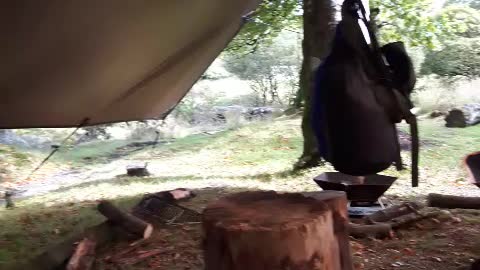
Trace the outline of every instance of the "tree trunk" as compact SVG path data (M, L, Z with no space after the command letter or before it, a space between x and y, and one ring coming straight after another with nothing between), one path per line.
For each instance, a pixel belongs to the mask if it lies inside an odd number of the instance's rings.
M327 270L352 270L351 256L342 256L342 250L349 250L348 235L346 231L347 219L341 218L346 212L346 198L344 193L334 196L329 196L325 200L306 197L300 194L278 194L274 192L244 192L225 197L207 206L203 214L205 270L238 270L242 269L257 270L275 270L279 269L306 270L320 269Z
M303 104L303 108L302 131L304 140L303 151L302 155L295 166L296 169L302 169L317 166L321 159L319 154L316 140L311 127L311 105L313 89L314 71L329 52L334 30L333 24L335 20L335 12L334 3L329 0L303 0L303 13L304 39L302 43L303 57L302 67L300 73L300 87L294 104L299 107Z

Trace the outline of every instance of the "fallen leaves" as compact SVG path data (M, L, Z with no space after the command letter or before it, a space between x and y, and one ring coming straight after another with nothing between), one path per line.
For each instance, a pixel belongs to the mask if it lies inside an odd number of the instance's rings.
M413 256L417 254L416 253L413 249L409 248L403 248L401 252L405 255L409 256Z

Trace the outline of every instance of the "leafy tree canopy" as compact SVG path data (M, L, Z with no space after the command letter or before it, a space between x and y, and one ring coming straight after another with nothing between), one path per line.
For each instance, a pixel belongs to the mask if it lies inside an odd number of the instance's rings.
M445 38L447 39L452 36L472 37L476 37L480 35L480 11L474 9L464 5L449 5L443 9L436 17L437 26L444 35Z
M378 9L378 13L372 13L376 23L381 42L386 43L400 40L413 47L420 46L435 47L437 44L438 29L434 19L432 7L432 0L370 0L370 5L371 9Z
M442 76L454 77L455 76L480 77L480 45L480 37L478 38L459 38L446 42L444 48L439 51L432 51L428 52L422 65L421 72L423 74L436 74Z
M242 79L247 80L252 89L260 96L262 105L273 102L285 103L290 101L291 95L297 90L298 76L298 72L300 68L301 58L299 47L300 42L299 35L291 32L283 32L270 44L261 44L254 52L243 55L226 54L224 58L225 62L224 66L228 71ZM285 90L289 92L285 101L285 94Z
M248 20L240 32L226 50L234 54L252 52L256 50L261 43L270 43L283 29L289 29L300 32L302 30L295 30L300 28L301 22L301 3L297 0L264 0L256 11L250 15Z
M480 32L480 15L479 11L465 5L455 4L449 5L437 11L434 10L433 0L371 0L371 8L378 8L379 12L375 18L378 27L381 41L385 43L400 40L404 41L408 45L412 47L419 46L424 46L430 49L439 48L444 40L452 39L456 36L471 37L477 36Z

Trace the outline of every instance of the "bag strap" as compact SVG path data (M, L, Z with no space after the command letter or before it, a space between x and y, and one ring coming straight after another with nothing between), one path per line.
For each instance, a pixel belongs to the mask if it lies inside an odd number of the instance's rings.
M365 8L361 0L353 0L353 3L357 4L362 16L360 19L362 20L366 27L370 38L372 51L377 69L380 73L384 83L390 91L393 100L396 100L404 119L406 120L410 127L411 141L411 181L413 187L417 187L419 180L419 173L418 169L419 157L419 145L418 126L416 116L409 110L414 107L409 98L393 87L393 81L391 72L385 62L379 46L378 40L367 17ZM397 139L398 155L396 163L396 168L399 170L403 168L400 153L401 151L397 136ZM395 133L397 134L397 130L395 126Z

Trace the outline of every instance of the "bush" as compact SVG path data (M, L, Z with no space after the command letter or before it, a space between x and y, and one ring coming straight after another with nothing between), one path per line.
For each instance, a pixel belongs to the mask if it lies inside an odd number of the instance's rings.
M460 38L454 41L447 42L442 50L438 51L431 51L427 53L421 68L421 74L436 74L442 76L454 77L455 76L463 76L473 78L480 77L480 38Z

